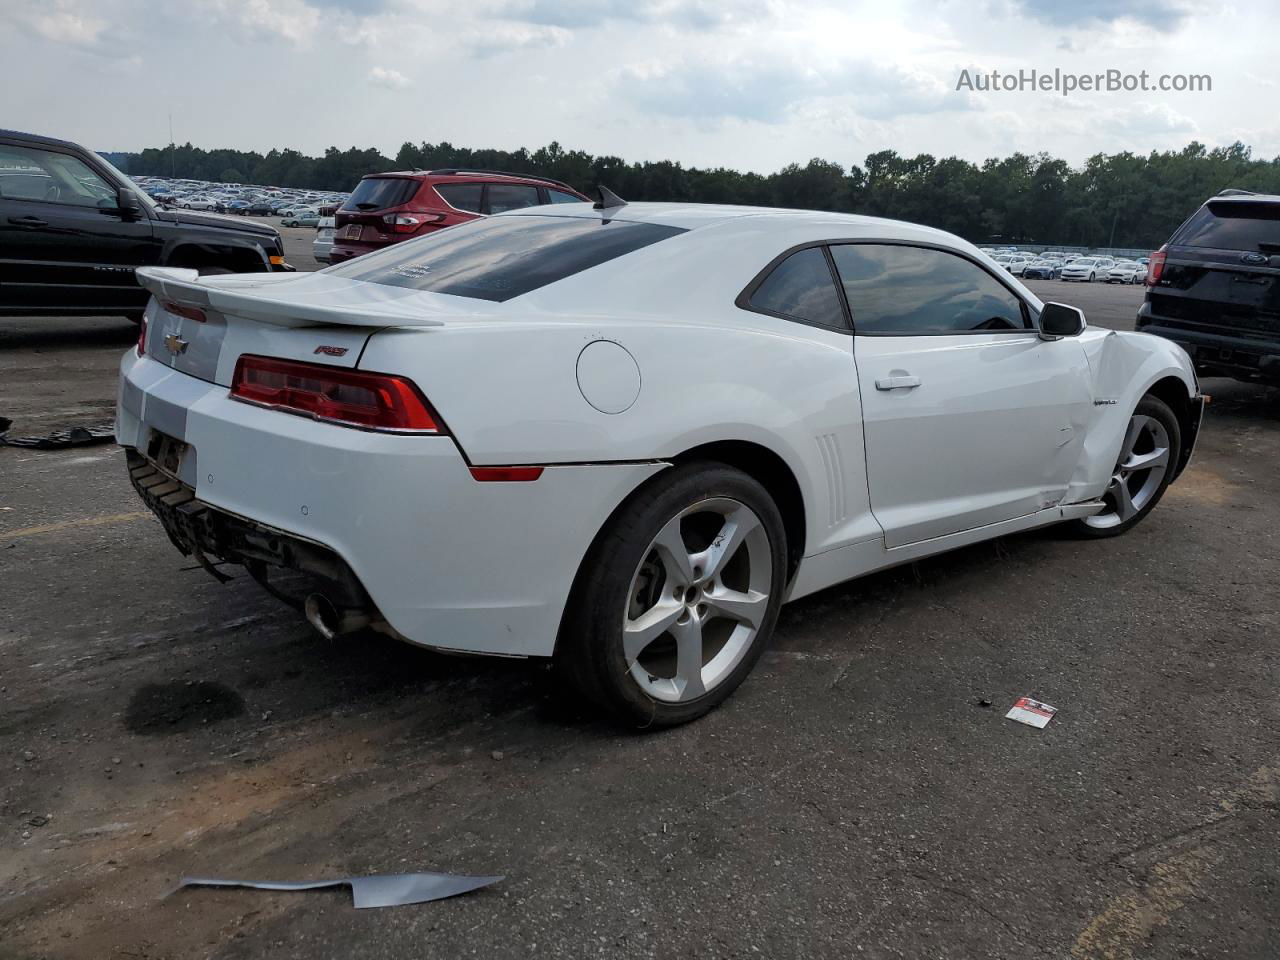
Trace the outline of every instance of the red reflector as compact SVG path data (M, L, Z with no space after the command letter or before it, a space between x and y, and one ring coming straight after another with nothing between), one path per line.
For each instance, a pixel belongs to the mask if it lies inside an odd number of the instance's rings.
M472 466L470 471L474 479L481 482L524 482L535 481L542 475L544 468L540 466L478 467Z
M140 357L145 356L146 352L147 321L145 313L139 323L139 334L137 344L137 352Z
M163 302L164 309L169 313L202 323L206 322L207 318L204 312L198 308L168 301Z
M237 361L230 392L235 399L332 423L380 431L443 434L443 429L416 385L404 377L252 355L242 355Z

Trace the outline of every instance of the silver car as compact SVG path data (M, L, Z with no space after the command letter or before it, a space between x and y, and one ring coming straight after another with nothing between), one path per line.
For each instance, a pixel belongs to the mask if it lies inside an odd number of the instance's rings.
M335 225L335 216L322 217L318 222L316 234L313 243L313 256L318 262L328 264L334 241Z

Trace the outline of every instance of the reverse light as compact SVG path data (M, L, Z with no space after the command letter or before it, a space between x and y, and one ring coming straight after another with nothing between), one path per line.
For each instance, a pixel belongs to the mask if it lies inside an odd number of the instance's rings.
M1157 251L1152 253L1149 264L1145 281L1146 285L1153 287L1159 283L1166 260L1167 243Z
M404 377L246 354L237 360L230 390L233 399L330 423L376 431L421 434L441 434L445 431L416 385Z
M387 214L382 217L382 221L398 233L413 233L422 225L442 222L447 216L442 214L422 214L418 215L396 214Z

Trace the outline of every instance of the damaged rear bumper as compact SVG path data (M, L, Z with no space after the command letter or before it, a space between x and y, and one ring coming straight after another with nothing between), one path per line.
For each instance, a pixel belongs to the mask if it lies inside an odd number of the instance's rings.
M270 582L271 569L294 571L305 575L311 582L311 590L322 592L338 612L354 622L385 624L366 590L345 561L324 545L222 510L200 500L194 489L157 466L133 448L125 448L131 484L149 509L157 516L174 546L183 554L191 556L220 581L228 579L215 568L213 559L244 565L251 575L273 594L301 611L305 605L303 597L284 592Z

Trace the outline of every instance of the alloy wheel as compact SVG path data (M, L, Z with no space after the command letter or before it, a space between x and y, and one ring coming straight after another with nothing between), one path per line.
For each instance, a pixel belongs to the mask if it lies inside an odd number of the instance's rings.
M1160 489L1170 461L1170 444L1167 429L1158 419L1142 414L1135 414L1130 420L1122 445L1119 459L1103 498L1106 505L1104 512L1085 518L1086 525L1100 529L1121 525L1140 513L1152 500Z
M700 698L728 677L753 645L768 612L773 570L768 534L758 515L744 504L726 496L699 501L668 521L652 540L632 578L623 617L623 654L632 678L646 694L659 701L678 703Z

